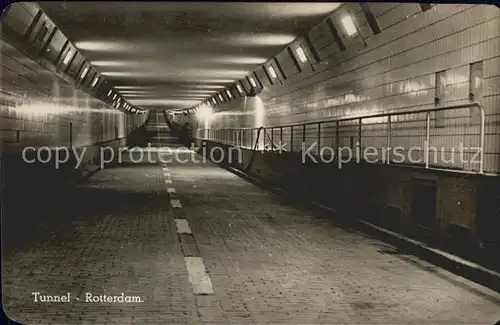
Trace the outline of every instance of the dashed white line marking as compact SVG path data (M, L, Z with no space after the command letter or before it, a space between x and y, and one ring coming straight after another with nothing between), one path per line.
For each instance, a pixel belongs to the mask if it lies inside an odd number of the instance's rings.
M186 266L188 271L188 277L189 281L192 285L194 294L203 294L207 295L214 294L213 286L210 278L206 271L202 258L198 257L185 257Z
M169 172L169 168L165 167L163 169L164 172Z
M172 184L172 181L170 179L166 179L165 182L167 184Z
M182 208L182 206L179 200L177 199L171 199L170 202L172 207L177 208Z
M170 193L176 193L176 192L175 188L167 188L167 192Z
M165 178L166 177L170 177L170 174L168 173L164 173Z
M188 221L184 219L175 219L175 222L177 227L178 233L183 234L192 234Z

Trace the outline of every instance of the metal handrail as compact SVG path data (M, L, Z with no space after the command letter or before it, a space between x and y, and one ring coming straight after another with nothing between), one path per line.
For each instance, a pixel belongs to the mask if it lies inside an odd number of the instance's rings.
M431 112L469 108L477 108L480 112L480 142L479 146L480 154L479 169L478 174L484 174L484 156L485 134L485 111L483 105L478 102L471 102L469 103L452 105L427 108L425 109L401 110L393 112L387 112L361 115L342 118L325 120L314 122L309 122L275 126L269 127L271 130L288 128L301 127L305 130L305 127L309 125L316 125L320 126L323 124L332 123L336 123L337 131L340 122L359 120L359 128L358 133L361 133L362 120L367 119L381 117L387 117L388 128L387 141L387 146L390 147L391 133L391 121L393 116L396 116L412 114L426 113L426 134L425 163L425 168L429 169L429 150L428 146L430 139ZM226 131L235 130L241 131L248 130L254 130L258 129L260 134L260 130L265 127L261 127L259 128L236 128L214 129L201 129L204 130L222 130ZM358 134L360 141L361 139L361 134ZM318 135L321 129L318 128ZM274 148L274 141L271 142ZM302 137L306 137L304 133Z

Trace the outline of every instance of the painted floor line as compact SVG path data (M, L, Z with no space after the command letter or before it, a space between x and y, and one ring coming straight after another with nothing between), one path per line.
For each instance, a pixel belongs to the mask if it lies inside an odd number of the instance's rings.
M165 178L166 177L170 177L171 175L168 173L164 173Z
M169 188L171 187L167 188L167 192L170 193L176 193L176 192L175 188Z
M188 272L188 277L189 281L192 285L194 294L203 295L210 295L214 294L214 289L210 277L207 273L202 258L198 257L185 257L185 261Z
M188 221L185 219L175 219L175 221L177 228L179 234L192 234Z
M182 208L182 206L179 200L177 199L171 199L170 202L172 207L175 208Z
M165 182L167 184L172 184L172 181L170 179L166 179Z

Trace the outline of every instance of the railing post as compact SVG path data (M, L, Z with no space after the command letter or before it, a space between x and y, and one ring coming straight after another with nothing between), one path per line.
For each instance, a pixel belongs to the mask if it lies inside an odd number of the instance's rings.
M275 146L274 145L274 129L275 128L271 127L271 148L274 152L274 150L273 150Z
M253 133L254 129L252 129L254 128L250 129L250 147L252 151L254 148Z
M485 112L483 106L479 103L476 104L480 112L480 160L479 173L483 174L484 172L484 155L485 135Z
M282 148L283 150L283 127L280 127L280 152L281 150Z
M387 164L391 164L390 163L391 152L390 154L391 147L391 136L392 130L391 132L392 122L391 115L388 115L387 134Z
M290 151L293 152L294 143L292 142L294 142L293 139L293 128L295 127L291 126L290 129L291 129L290 132L290 136L291 142Z
M425 150L425 168L429 168L429 150L430 132L430 119L431 115L429 111L426 114L426 131Z
M319 156L320 152L321 138L321 123L318 123L317 126L317 153Z
M337 120L335 124L336 125L335 136L336 137L335 146L337 152L339 151L340 143L340 124L338 120Z
M69 124L69 145L70 149L73 149L73 126L71 121Z
M358 134L359 148L361 153L362 145L362 138L361 140L362 134L362 119L364 118L359 118L358 125Z

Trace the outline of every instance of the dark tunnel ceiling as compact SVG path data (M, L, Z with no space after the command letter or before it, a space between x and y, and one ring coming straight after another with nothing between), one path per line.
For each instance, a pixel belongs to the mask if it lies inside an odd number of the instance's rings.
M172 109L192 107L233 82L242 78L280 51L297 36L302 35L319 22L329 13L338 7L340 3L257 3L189 2L185 3L175 2L41 2L40 6L92 64L100 72L115 86L130 103L148 109Z

